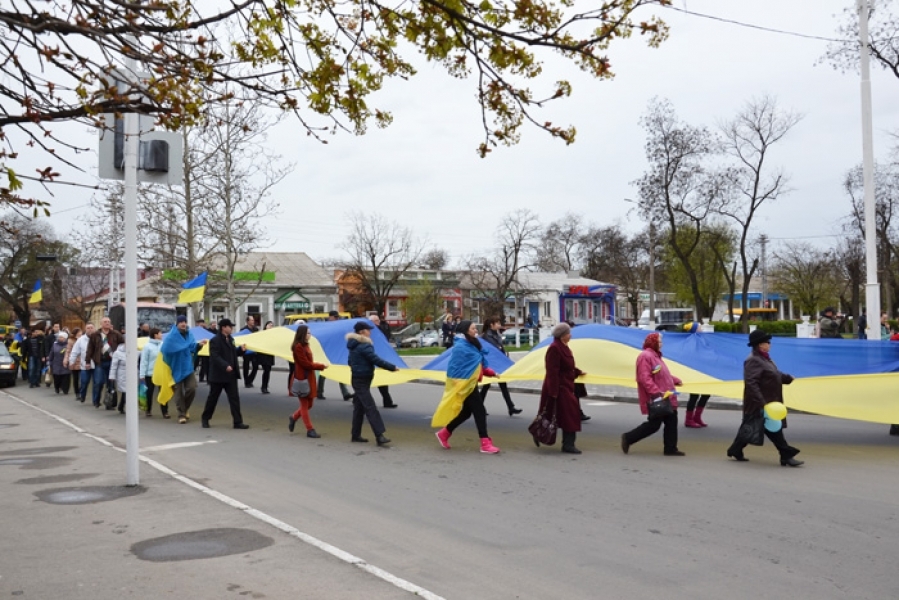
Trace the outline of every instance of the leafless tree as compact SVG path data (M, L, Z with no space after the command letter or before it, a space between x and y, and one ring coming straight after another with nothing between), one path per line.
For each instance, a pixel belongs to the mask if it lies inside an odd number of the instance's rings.
M418 264L423 250L422 242L414 238L412 231L395 222L388 221L383 215L366 212L354 212L349 215L351 234L341 245L348 255L342 266L346 276L357 280L362 291L368 295L378 314L385 314L385 308L392 291L410 268Z
M649 275L649 249L650 239L655 240L655 236L649 237L648 230L630 237L619 224L600 228L592 224L582 235L582 242L579 250L583 268L582 273L585 277L606 282L614 282L630 306L632 315L637 315L641 292L648 289ZM663 288L663 276L658 270L655 275L658 286Z
M718 208L718 212L734 222L737 226L738 238L737 250L742 274L741 319L743 332L748 332L748 295L751 281L759 265L758 255L751 252L750 240L753 220L763 204L774 202L787 192L788 178L781 169L772 167L770 154L773 146L783 139L801 119L800 115L779 109L775 98L764 96L747 102L734 119L723 124L720 128L724 138L724 150L734 163L726 171L728 191L727 200Z
M521 285L519 274L530 267L529 256L538 240L540 232L539 219L535 213L527 209L517 209L503 218L495 233L497 244L491 254L469 257L466 261L473 287L484 305L483 316L497 315L501 319L505 318L504 307L510 296L515 298L528 292Z
M669 100L654 98L650 103L648 112L640 119L648 137L644 147L649 166L643 176L635 182L639 190L639 208L644 219L651 223L663 225L670 251L683 267L683 272L691 291L698 318L709 317L707 303L701 290L695 253L699 246L704 227L711 215L719 209L726 193L727 182L723 174L710 167L710 161L720 149L720 142L707 128L692 126L679 120Z
M567 213L564 217L548 224L540 234L540 239L535 251L535 266L538 271L549 272L556 272L560 271L569 272L576 270L578 266L578 255L583 242L584 231L589 228L590 224L585 224L582 217L571 213Z
M449 254L445 249L435 248L424 252L420 260L421 266L426 269L439 271L447 268L449 264Z

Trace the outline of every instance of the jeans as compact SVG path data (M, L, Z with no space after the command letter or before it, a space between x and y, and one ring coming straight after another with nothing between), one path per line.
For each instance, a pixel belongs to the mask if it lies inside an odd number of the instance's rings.
M93 376L94 369L82 369L80 372L80 378L78 382L76 382L77 388L77 396L85 400L89 384Z
M42 364L40 359L33 356L28 356L28 378L31 386L36 386L40 384L40 380Z
M102 361L94 368L93 379L93 397L92 399L94 406L99 406L103 389L105 388L114 393L114 387L109 382L109 373L111 365L111 361Z

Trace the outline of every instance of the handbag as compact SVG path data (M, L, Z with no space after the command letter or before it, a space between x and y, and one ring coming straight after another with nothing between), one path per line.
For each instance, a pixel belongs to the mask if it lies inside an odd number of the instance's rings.
M764 442L764 416L760 415L752 417L745 418L739 429L737 438L741 441L751 445L762 446Z
M547 407L545 406L543 411L537 415L527 429L533 437L535 444L539 447L540 443L550 446L555 445L557 434L556 403L554 400L553 404L551 417L547 415Z
M295 377L291 385L291 395L301 398L308 397L311 392L311 387L308 381L305 369L303 372L304 378L298 378Z
M104 398L104 407L107 409L111 409L116 407L118 403L117 400L117 396L115 392L110 390L106 390Z
M144 411L148 410L148 389L146 383L143 381L139 381L138 390L138 404L139 410Z
M674 408L671 403L669 398L659 398L655 400L651 400L647 403L648 415L649 419L662 419L674 414Z

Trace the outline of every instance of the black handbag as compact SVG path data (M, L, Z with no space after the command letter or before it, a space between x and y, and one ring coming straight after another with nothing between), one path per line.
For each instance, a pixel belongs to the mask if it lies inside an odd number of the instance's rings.
M738 434L738 439L747 444L758 446L764 445L764 416L760 415L759 416L749 417L745 418L740 427Z
M111 409L117 407L117 395L115 391L106 390L103 402L106 409Z
M537 415L527 429L533 437L535 443L538 447L541 443L545 445L551 446L555 444L557 435L556 402L552 402L552 416L546 415L548 407L544 406L544 411Z
M655 400L651 400L647 403L648 415L649 419L662 419L674 414L674 409L669 398L659 398Z

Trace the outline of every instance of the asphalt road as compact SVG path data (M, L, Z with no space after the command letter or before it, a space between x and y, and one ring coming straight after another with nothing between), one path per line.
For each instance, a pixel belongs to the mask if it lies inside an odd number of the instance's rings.
M899 438L887 436L888 426L791 414L786 439L802 450L803 468L782 468L772 446L746 449L750 462L737 464L724 456L741 418L737 411L707 411L704 418L711 426L701 430L680 429L680 447L687 457L663 457L661 433L632 447L629 456L619 450L619 435L643 420L635 404L584 403L592 418L578 438L582 456L562 455L557 447L536 449L525 429L536 411L537 395L514 395L515 402L526 411L519 417L508 418L498 389L488 395L489 431L502 454L481 455L473 422L463 425L452 438L453 450L439 448L428 421L443 388L413 383L391 389L399 409L382 411L393 443L390 448L349 443L350 403L341 400L334 382L327 382L328 400L316 402L312 415L320 440L287 432L287 417L296 405L290 397L241 388L243 414L251 430L233 431L224 396L208 430L201 429L198 421L207 390L202 383L189 425L141 416L141 448L188 442L216 442L143 452L183 474L447 599L565 598L694 599L701 598L896 598L899 594L899 479L896 475ZM123 447L125 418L51 393L19 387L6 390ZM283 374L274 374L273 389L281 388Z

